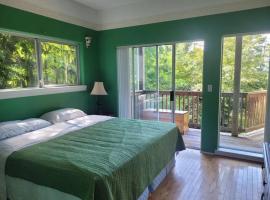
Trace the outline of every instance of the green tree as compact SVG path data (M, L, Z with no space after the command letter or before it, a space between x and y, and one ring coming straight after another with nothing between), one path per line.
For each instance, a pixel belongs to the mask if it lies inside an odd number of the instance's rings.
M187 43L178 43L176 46L176 67L175 76L176 90L189 91L201 91L202 89L202 80L203 58L203 42L191 42Z
M46 84L68 84L73 85L77 83L77 70L76 49L74 46L55 43L49 42L43 42L41 43L42 51L42 58L44 82Z
M172 46L170 45L162 45L158 47L158 51L159 75L159 86L160 90L171 90L172 86Z
M156 90L157 88L157 80L156 75L157 77L156 60L156 50L155 46L153 47L145 47L143 48L144 56L145 74L145 90Z
M35 41L34 39L16 36L4 33L0 33L0 89L13 88L22 87L20 88L29 87L36 87L38 84L38 79L37 54L35 47ZM45 84L68 84L72 85L77 84L77 62L76 47L72 45L63 44L51 42L41 42L41 55L43 71L43 76Z
M194 43L190 42L191 43L180 43L176 45L176 61L175 82L177 90L185 90L192 91L190 90L200 91L202 87L202 79L203 57L203 42L198 42ZM159 45L158 48L158 58L159 90L171 90L172 86L172 45ZM144 47L144 54L145 76L145 90L156 90L157 86L157 74L156 47Z
M241 92L249 92L263 90L267 90L267 83L269 66L270 48L270 35L262 34L258 35L251 35L243 36L242 44L242 48L241 79ZM236 37L224 37L223 50L222 77L222 92L233 92L234 74Z
M267 83L269 66L270 46L270 35L262 34L260 35L253 35L243 36L242 53L241 86L241 92L248 92L262 90L267 90ZM202 91L202 85L203 55L204 49L203 42L188 42L186 43L180 43L176 44L176 55L175 78L175 82L176 90L185 91ZM222 92L233 92L235 55L235 47L236 37L225 37L223 45L222 68ZM160 90L170 90L172 86L172 45L162 45L158 47L159 86ZM156 49L155 47L144 47L145 80L145 90L156 90L157 86Z
M37 85L37 71L35 51L35 46L33 40L16 36L12 36L8 34L0 34L0 89L6 88L25 87L32 87Z
M249 35L243 37L242 55L241 78L241 92L249 92L263 90L267 90L267 83L269 67L270 49L270 35Z

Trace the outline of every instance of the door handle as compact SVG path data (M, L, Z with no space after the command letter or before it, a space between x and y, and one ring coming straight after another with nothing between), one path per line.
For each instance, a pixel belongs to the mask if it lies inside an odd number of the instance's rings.
M174 91L170 91L170 101L174 101Z

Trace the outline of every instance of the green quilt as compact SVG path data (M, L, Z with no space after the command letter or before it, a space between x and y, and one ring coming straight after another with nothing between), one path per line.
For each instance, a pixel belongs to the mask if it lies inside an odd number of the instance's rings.
M37 184L49 187L78 197L84 200L134 200L138 198L145 188L173 157L175 150L181 150L185 149L183 141L178 129L174 124L150 121L119 119L115 118L62 136L49 141L34 145L15 152L8 157L6 165L6 174L10 176L27 180Z

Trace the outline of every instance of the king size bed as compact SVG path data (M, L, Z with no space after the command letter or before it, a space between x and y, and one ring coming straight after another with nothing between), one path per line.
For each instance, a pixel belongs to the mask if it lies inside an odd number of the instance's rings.
M54 123L46 127L0 140L0 200L36 199L45 200L63 199L68 200L126 200L147 199L148 193L155 189L168 173L174 165L174 157L175 151L180 151L185 149L183 141L178 129L174 124L151 121L113 118L113 117L93 115L83 115L75 118L61 121L57 121L60 116L55 117L57 123ZM0 125L0 136L1 134L1 123Z

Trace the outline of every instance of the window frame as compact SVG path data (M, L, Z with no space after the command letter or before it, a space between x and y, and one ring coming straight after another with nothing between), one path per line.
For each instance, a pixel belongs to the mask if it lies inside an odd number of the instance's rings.
M9 34L12 36L24 38L33 40L35 45L33 46L35 47L37 71L38 71L37 76L37 78L38 82L36 87L16 88L10 88L0 89L0 91L9 91L14 90L14 91L30 89L54 88L58 87L61 88L66 87L79 86L81 85L80 78L80 43L78 42L71 41L57 38L42 36L37 35L33 34L29 34L16 31L11 31L3 29L0 28L0 33ZM42 68L42 60L41 56L42 54L41 43L43 42L47 42L65 45L71 45L75 47L76 53L77 76L77 79L76 84L72 85L68 84L44 84Z
M75 47L76 51L76 56L77 74L77 82L75 85L76 87L76 85L80 85L80 64L79 60L80 56L79 49L79 44L77 43L58 41L50 39L36 38L35 39L37 43L37 48L36 46L37 53L38 59L37 57L39 63L38 68L40 75L40 81L42 81L44 86L43 87L47 86L48 87L55 87L60 86L58 87L69 86L74 86L74 85L64 84L47 84L45 85L44 83L42 69L43 71L42 60L41 56L42 54L41 43L43 42L54 43L64 45L71 45Z

